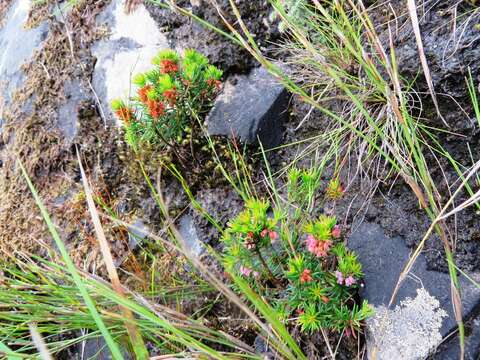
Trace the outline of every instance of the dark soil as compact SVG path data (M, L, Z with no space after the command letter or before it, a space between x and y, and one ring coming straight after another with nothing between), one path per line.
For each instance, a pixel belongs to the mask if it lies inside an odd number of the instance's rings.
M222 69L226 75L237 73L245 73L257 64L255 60L242 48L215 31L207 29L194 20L155 5L147 3L147 8L160 27L168 31L167 36L174 47L179 49L194 48L206 55L212 63ZM242 0L235 2L247 27L254 37L260 47L265 50L271 47L272 42L279 38L278 26L269 22L269 15L272 7L265 0L257 1ZM175 2L178 6L189 9L196 15L222 30L227 31L226 27L220 18L216 9L208 1L200 0L198 6L192 6L190 0L182 0ZM230 7L229 0L218 0L219 7L227 20L234 24L238 23Z
M480 65L478 61L480 54L480 30L478 26L480 19L480 9L471 2L449 0L426 3L422 6L418 6L417 10L425 55L429 66L431 76L442 112L451 130L465 134L471 132L472 126L471 119L466 118L459 108L464 108L468 114L472 114L471 104L465 80L470 71L475 85L480 82ZM397 63L399 67L400 74L408 80L416 79L415 84L416 90L420 92L424 99L428 101L428 87L418 53L418 48L406 2L398 0L388 0L380 6L373 6L370 11L370 15L376 25L383 43L388 49L389 39L388 24L391 30ZM435 114L433 104L426 104L427 118L432 119L437 126L443 124Z

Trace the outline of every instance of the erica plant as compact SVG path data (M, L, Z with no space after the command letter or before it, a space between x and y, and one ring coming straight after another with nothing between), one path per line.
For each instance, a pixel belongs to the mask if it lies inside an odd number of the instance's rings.
M184 51L183 57L173 50L162 50L152 61L154 66L149 72L137 74L132 81L137 87L135 96L131 97L128 101L116 100L112 101L112 107L116 115L124 126L125 130L126 141L135 148L140 144L146 144L151 145L158 144L164 147L173 147L192 126L194 119L208 111L221 85L222 71L209 63L207 58L195 50L191 49Z
M359 304L355 299L362 276L361 266L353 252L347 249L343 242L341 230L334 216L321 215L310 219L308 208L314 205L310 200L315 198L315 189L320 186L319 173L314 170L301 171L295 168L289 175L287 198L300 200L304 205L297 203L278 204L272 207L266 200L252 199L246 201L245 208L238 216L230 221L222 239L224 244L224 260L227 271L246 280L252 288L277 309L279 317L289 324L297 325L305 332L312 333L322 328L354 335L361 327L361 322L371 314L371 310L366 302Z

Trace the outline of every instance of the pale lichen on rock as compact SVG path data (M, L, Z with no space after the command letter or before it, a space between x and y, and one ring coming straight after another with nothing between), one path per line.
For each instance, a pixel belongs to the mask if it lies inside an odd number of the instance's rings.
M440 330L444 318L448 316L445 310L442 309L438 300L429 294L424 288L419 288L415 298L407 298L392 310L383 306L376 308L376 314L367 321L369 335L367 340L369 343L369 360L389 360L393 359L412 360L423 359L429 355L443 339Z

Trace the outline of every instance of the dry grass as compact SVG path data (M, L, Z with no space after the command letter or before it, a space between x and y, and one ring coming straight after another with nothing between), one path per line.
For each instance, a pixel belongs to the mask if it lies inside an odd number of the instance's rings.
M21 160L38 185L41 196L46 199L47 203L53 209L54 200L68 193L71 187L71 178L75 176L74 155L71 150L71 144L65 140L60 131L55 128L56 112L61 104L65 101L63 87L68 80L77 77L76 65L70 54L70 49L67 35L59 24L52 22L48 36L41 50L37 51L30 62L23 67L26 77L25 83L13 96L14 103L6 112L6 121L2 134L5 145L1 151L4 164L0 176L0 200L2 204L0 211L0 248L5 251L24 250L45 253L48 249L36 240L44 237L46 229L42 222L32 211L34 205L16 164L17 159ZM77 8L73 9L69 15L68 21L75 29L76 35L75 42L78 51L86 52L79 45L81 41L86 45L97 37L93 17L85 18L83 14L87 9L93 15L102 9L93 1L85 1ZM22 108L31 102L31 109L25 113ZM40 8L34 8L33 14L44 6L40 4Z

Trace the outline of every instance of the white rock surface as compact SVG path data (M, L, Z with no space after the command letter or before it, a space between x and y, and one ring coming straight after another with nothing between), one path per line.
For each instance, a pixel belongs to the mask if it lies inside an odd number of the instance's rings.
M169 47L166 37L159 30L154 20L141 3L134 12L128 15L124 11L124 3L120 1L113 1L98 18L98 24L105 23L110 27L110 35L93 46L93 53L97 60L93 77L93 84L102 102L104 112L108 114L110 101L117 98L127 98L131 92L131 79L134 74L148 70L152 67L151 60L159 50Z

